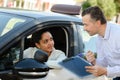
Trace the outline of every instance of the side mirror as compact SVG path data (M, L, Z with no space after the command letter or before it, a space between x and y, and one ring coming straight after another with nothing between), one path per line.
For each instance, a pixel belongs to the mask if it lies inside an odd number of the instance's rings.
M39 50L36 51L34 57L34 59L42 63L46 62L48 59L48 54L45 52L39 49Z
M45 52L41 50L37 50L35 54L34 59L30 58L27 58L22 60L18 62L14 65L14 69L13 72L23 78L42 78L44 77L48 74L49 68L46 64L43 63L47 61L48 57L47 53L45 53Z
M14 69L14 73L18 75L23 78L41 78L45 77L48 73L49 69L50 68L46 65L31 58L27 58L25 59L24 59L19 62L15 64Z

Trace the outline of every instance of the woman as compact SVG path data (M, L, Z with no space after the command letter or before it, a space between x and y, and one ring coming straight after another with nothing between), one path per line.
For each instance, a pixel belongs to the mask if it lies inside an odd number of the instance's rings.
M58 62L59 62L66 58L65 53L59 50L56 50L54 47L54 41L52 36L50 32L46 30L43 30L36 32L32 35L32 39L36 47L30 47L24 51L24 53L23 57L26 58L33 58L35 53L38 49L40 49L44 51L48 54L49 58L48 56L48 61L46 63L48 66L52 68L59 67Z

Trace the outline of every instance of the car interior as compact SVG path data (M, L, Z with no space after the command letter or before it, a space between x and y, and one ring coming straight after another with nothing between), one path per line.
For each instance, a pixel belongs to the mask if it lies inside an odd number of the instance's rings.
M52 28L47 28L48 31L52 34L55 44L55 48L61 50L65 53L67 53L67 42L68 38L67 40L68 37L65 29L60 27L50 27ZM30 34L27 38L26 36L25 43L25 49L29 47L35 47L35 46L31 39L31 35Z

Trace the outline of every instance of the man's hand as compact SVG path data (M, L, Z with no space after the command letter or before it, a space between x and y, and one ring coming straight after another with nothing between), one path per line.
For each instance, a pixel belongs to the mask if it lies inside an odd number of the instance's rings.
M87 60L88 61L94 65L96 64L96 61L94 53L90 51L89 50L86 54L86 56L85 56Z
M94 65L95 65L96 61L94 53L90 51L89 50L86 54L86 57L87 61L88 61Z
M87 66L85 67L87 72L91 73L95 76L107 75L107 69L103 67L96 65L94 66Z

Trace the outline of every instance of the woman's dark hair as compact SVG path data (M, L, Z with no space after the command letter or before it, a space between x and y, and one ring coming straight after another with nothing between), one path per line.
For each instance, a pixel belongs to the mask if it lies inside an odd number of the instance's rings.
M43 33L48 32L50 32L48 30L44 29L39 31L38 31L32 34L32 42L35 43L39 43L40 39L41 41L42 35Z
M88 14L90 14L91 18L97 21L98 20L102 21L101 22L101 24L105 24L106 23L106 19L102 11L98 6L93 6L95 7L89 7L82 12L82 16L84 16Z

